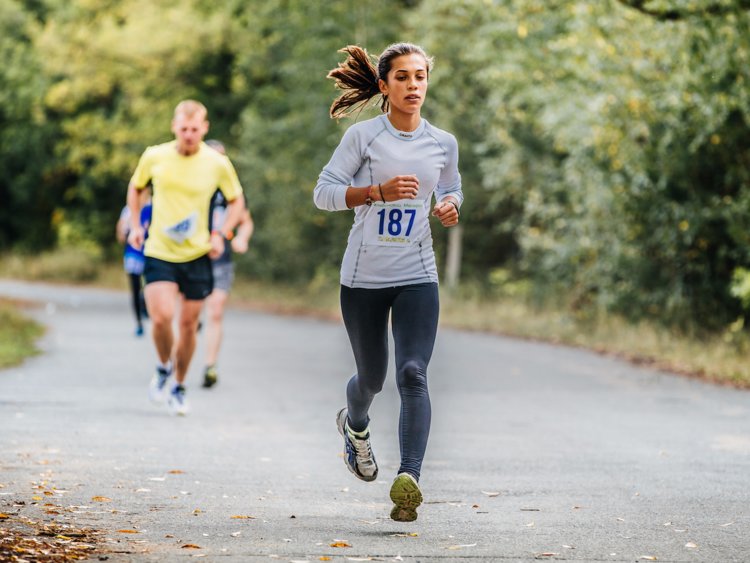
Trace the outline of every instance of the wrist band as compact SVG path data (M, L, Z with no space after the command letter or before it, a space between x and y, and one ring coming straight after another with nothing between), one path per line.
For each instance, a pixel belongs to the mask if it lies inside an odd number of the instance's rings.
M233 231L229 231L226 233L222 233L221 231L217 230L212 230L210 235L217 235L221 236L228 241L230 241L234 238L234 234Z
M379 193L380 195L381 201L385 202L385 199L382 190L381 183L379 183L378 186Z

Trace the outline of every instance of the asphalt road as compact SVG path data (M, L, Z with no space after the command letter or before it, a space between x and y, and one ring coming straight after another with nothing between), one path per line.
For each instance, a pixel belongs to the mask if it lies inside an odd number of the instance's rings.
M44 353L13 369L0 372L0 512L101 529L100 550L109 561L176 561L201 557L208 561L532 561L536 559L579 561L750 561L750 393L649 370L580 350L444 329L440 331L429 374L433 411L433 426L421 483L426 501L415 524L390 521L388 491L398 465L397 423L398 399L392 374L372 410L373 447L382 470L376 483L361 483L346 471L334 419L354 364L342 324L230 309L218 385L209 391L199 388L203 351L196 355L187 383L193 412L187 417L173 417L146 399L155 356L150 338L134 338L126 293L0 281L0 294L40 302L30 313L50 327L42 342Z

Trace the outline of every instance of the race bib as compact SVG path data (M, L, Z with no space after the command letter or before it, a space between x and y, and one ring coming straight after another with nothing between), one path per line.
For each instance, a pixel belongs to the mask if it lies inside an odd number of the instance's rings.
M390 246L407 246L412 244L415 239L418 229L425 217L425 209L422 201L416 200L403 202L385 203L374 202L365 220L363 244L367 245Z
M164 228L164 232L170 239L179 244L181 244L195 233L197 227L198 213L194 212L186 218L175 224Z

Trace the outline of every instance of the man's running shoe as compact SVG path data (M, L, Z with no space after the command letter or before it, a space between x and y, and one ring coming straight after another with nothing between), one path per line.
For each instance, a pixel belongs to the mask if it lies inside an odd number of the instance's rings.
M350 429L347 421L348 413L345 407L337 414L337 425L339 432L344 439L344 460L347 467L357 478L368 482L373 481L377 478L378 470L377 464L371 448L369 427L362 432L355 432Z
M216 384L218 380L218 374L216 369L214 365L206 367L204 373L203 388L210 388Z
M186 415L189 411L189 406L185 395L186 391L185 387L183 385L177 384L169 394L168 405L170 412L175 415Z
M410 522L417 520L417 507L421 505L423 498L420 488L415 478L410 473L401 473L395 479L390 490L390 497L394 504L390 514L391 520L402 522Z
M167 398L167 383L172 371L158 366L156 372L152 378L149 387L149 397L152 402L157 403L164 403Z

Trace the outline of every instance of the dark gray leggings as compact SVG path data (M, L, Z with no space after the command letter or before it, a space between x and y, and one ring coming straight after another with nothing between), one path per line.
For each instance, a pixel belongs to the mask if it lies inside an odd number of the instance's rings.
M388 365L388 320L390 312L395 349L396 380L401 399L399 430L401 461L399 473L407 472L419 479L430 428L431 410L427 381L427 368L434 348L439 312L438 285L434 282L379 289L350 288L342 285L340 298L343 318L355 358L357 373L348 381L347 400L349 423L353 430L364 430L369 422L368 412L374 396L382 390Z

